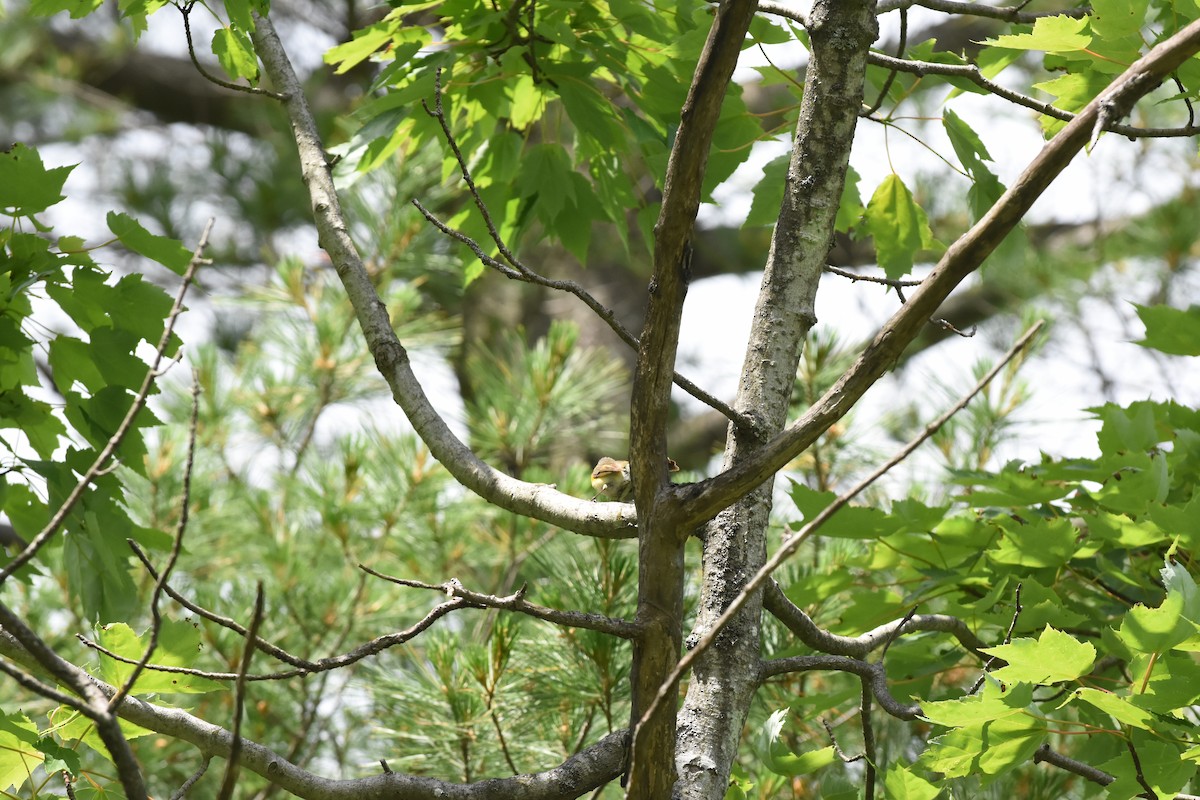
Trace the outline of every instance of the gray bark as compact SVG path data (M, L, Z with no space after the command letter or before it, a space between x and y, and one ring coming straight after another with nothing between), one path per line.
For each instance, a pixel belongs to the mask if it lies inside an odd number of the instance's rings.
M783 200L759 294L735 409L755 419L754 431L730 428L724 469L753 454L765 438L784 428L804 338L816 321L814 306L818 281L833 241L834 223L844 183L858 110L861 106L867 51L879 32L871 0L816 3L810 21L813 57L809 66ZM720 634L715 645L698 660L679 719L677 766L681 780L676 794L690 800L718 800L724 796L749 706L759 681L761 598L759 594ZM703 635L766 559L766 534L771 508L772 482L767 481L706 525L703 538L703 588L693 636Z

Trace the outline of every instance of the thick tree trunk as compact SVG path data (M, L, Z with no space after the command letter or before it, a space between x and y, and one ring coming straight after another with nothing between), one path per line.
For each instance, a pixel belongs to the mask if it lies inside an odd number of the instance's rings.
M878 34L873 0L825 0L814 5L809 28L813 48L783 202L763 277L735 409L756 419L755 433L731 427L725 458L725 469L753 452L763 440L784 426L803 341L816 320L814 306L817 285L829 250L863 92L867 50ZM721 800L759 675L761 596L749 603L698 662L679 719L677 766L681 779L677 794L693 800ZM694 636L704 634L764 561L772 487L768 482L709 522L704 532L703 586Z

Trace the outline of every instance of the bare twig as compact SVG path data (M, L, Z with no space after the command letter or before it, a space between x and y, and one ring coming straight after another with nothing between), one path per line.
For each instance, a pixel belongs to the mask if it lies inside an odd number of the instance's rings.
M699 656L714 642L718 633L736 615L749 599L770 577L771 573L796 551L801 544L852 499L902 461L962 409L1014 358L1030 343L1043 324L1040 320L1023 334L1017 341L980 380L949 409L930 423L916 436L886 462L837 498L792 536L785 540L777 552L764 564L691 650L682 657L660 687L648 709L643 715L643 722L661 704L666 701L670 689Z
M289 664L298 662L297 669L265 674L246 674L245 681L279 681L299 676L336 670L350 665L410 640L426 630L436 621L450 612L471 606L466 600L454 598L435 607L419 621L405 630L377 637L344 654L315 661L307 661L290 656ZM158 672L182 674L222 681L238 680L240 673L218 672L182 667L148 664L146 668ZM77 633L76 638L86 646L118 661L131 664L136 661L118 655ZM251 638L248 631L243 635L258 649L275 656L275 649L263 646L267 644L256 636Z
M1125 737L1125 745L1131 757L1135 770L1135 776L1138 783L1145 791L1144 797L1151 798L1151 800L1156 800L1159 796L1149 784L1144 774L1140 759L1132 740L1128 730L1127 729Z
M244 712L244 707L247 689L247 677L255 649L253 645L264 616L264 595L263 584L261 580L256 585L255 603L247 640L243 651L235 688L234 716L231 731L232 741L220 790L218 794L218 800L231 800L236 785L239 757L244 744L240 733Z
M829 721L822 718L821 723L825 729L837 756L844 763L853 763L865 758L865 752L854 756L849 756L844 753L834 733L833 728Z
M823 268L825 272L849 279L852 283L861 281L880 284L896 289L919 286L923 281L916 279L905 280L867 275L826 264Z
M155 381L160 374L159 369L171 340L177 320L183 309L183 300L200 266L209 262L202 257L214 220L210 219L206 225L186 270L171 309L167 317L162 335L143 381L126 415L114 433L44 527L12 561L0 570L0 586L18 569L30 561L58 530L93 481L105 470L107 462L133 427L134 421L144 406Z
M1059 753L1051 749L1048 744L1042 744L1033 756L1034 763L1047 763L1053 765L1103 786L1107 786L1115 780L1113 776L1097 768Z
M874 730L871 717L873 696L870 684L866 679L861 679L860 722L862 730L865 766L864 785L864 800L874 800L876 777L876 754Z
M476 592L466 589L456 578L441 584L432 584L386 575L360 563L359 568L369 574L402 586L441 592L450 597L462 599L470 606L477 607L503 609L527 615L562 626L594 630L627 639L634 638L640 630L635 623L602 615L573 611L564 611L535 605L524 600L527 587L523 586L514 593L503 597Z
M1018 583L1014 593L1014 610L1002 644L1010 644L1020 615L1023 609L1021 602L1021 593L1023 584ZM997 656L989 656L982 667L983 673L966 693L969 695L974 694L983 684L986 674L999 662L1003 663Z
M115 713L120 704L132 689L136 681L150 660L156 648L162 624L162 617L159 606L163 590L170 573L174 569L182 549L183 536L188 522L199 408L199 397L200 389L198 377L194 375L192 394L192 409L189 430L188 451L185 466L180 514L171 551L166 565L157 579L151 598L151 608L152 622L144 652L127 679L109 701L108 707L109 713Z
M760 667L760 683L778 675L821 670L846 672L857 676L869 685L875 698L886 712L899 719L910 721L920 716L921 710L918 704L905 705L892 694L888 685L886 671L882 665L842 656L820 655L809 655L766 660Z
M506 264L487 255L480 245L468 236L450 227L438 219L415 198L412 203L428 221L444 234L466 245L482 263L508 278L571 294L580 300L591 310L628 346L636 351L640 342L616 317L615 313L601 303L583 287L574 281L551 279L540 274L521 261L512 251L500 235L487 206L480 194L444 112L439 69L435 74L435 99L433 111L423 100L422 105L426 113L438 121L447 142L451 148L468 191L480 212L492 240ZM698 400L714 409L739 426L753 426L752 420L703 390L676 371L673 376L675 383Z
M258 87L242 85L223 80L213 75L206 70L199 61L195 52L190 24L190 14L198 0L184 0L184 2L178 2L171 0L171 4L179 10L183 19L188 52L190 58L196 70L203 78L212 83L223 88L245 93L265 96L280 101L287 100L286 96L275 92Z
M203 776L206 772L211 762L211 756L206 755L203 759L201 765L197 769L171 796L171 800L183 800L191 789Z
M860 111L859 115L863 117L870 117L882 106L893 84L898 73L896 69L890 69L875 102L868 108ZM908 29L908 16L906 8L900 8L900 22L899 39L896 50L896 59L902 59L906 48Z

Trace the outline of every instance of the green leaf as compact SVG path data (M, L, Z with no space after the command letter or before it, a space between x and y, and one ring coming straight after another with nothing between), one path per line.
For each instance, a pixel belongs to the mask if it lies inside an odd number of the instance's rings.
M133 218L123 213L110 212L107 217L107 222L110 229L127 248L154 261L181 275L187 270L192 258L192 253L177 240L152 234Z
M1139 654L1130 662L1129 671L1134 677L1134 693L1127 699L1138 708L1161 714L1169 714L1196 704L1200 699L1200 665L1191 654L1172 651L1160 656L1156 654Z
M16 143L8 152L0 153L0 213L12 216L29 216L45 210L63 200L62 188L74 165L46 169L37 150Z
M1098 437L1098 445L1102 453L1109 455L1117 455L1130 451L1137 453L1142 453L1150 450L1163 440L1163 436L1159 434L1154 404L1139 402L1125 408L1112 404L1087 409L1100 418L1102 425Z
M858 173L852 166L848 166L844 185L835 222L835 230L843 233L848 232L860 222L865 210L857 187L861 179Z
M1080 642L1070 635L1046 626L1037 640L1025 638L1014 639L1011 643L990 648L982 648L984 652L1006 661L1008 665L993 673L998 680L1009 682L1023 682L1033 684L1046 684L1073 680L1089 672L1095 663L1096 649L1092 644Z
M30 12L36 16L51 16L62 11L68 11L72 19L79 19L88 16L99 8L104 0L33 0L30 6Z
M1104 789L1108 798L1142 796L1145 792L1142 781L1148 784L1158 798L1169 800L1181 791L1196 772L1198 764L1181 757L1184 748L1173 742L1162 741L1153 734L1135 731L1131 742L1138 755L1137 766L1133 764L1132 757L1126 752L1107 762L1097 765L1118 779Z
M763 166L761 179L752 190L752 202L745 224L749 226L773 225L778 218L784 193L786 176L790 157L787 153L773 159Z
M245 31L232 27L221 27L214 32L212 43L212 51L226 73L233 79L245 78L253 84L258 80L258 62L252 41Z
M772 713L761 730L763 760L766 767L777 774L792 777L810 774L836 761L838 756L832 746L796 755L781 739L781 731L789 710L781 709Z
M868 204L864 216L867 229L874 240L878 262L889 278L900 278L912 270L917 253L926 250L933 250L940 247L934 238L925 213L915 201L912 195L899 176L893 173L887 176L876 190Z
M1055 53L1080 51L1091 45L1092 37L1087 32L1089 21L1085 18L1076 19L1063 15L1037 18L1031 32L1012 35L1003 35L993 39L986 40L983 44L998 48L1021 50L1037 50Z
M1192 305L1186 310L1180 310L1161 305L1155 306L1135 305L1138 315L1146 328L1146 338L1135 343L1171 355L1194 356L1200 355L1200 305Z
M230 22L233 27L246 32L254 31L253 10L252 4L246 0L222 0Z
M537 196L539 214L544 218L554 219L563 208L568 199L574 200L574 185L568 176L574 171L569 158L562 146L554 144L540 144L527 148L523 169L518 176L516 184L521 197Z
M979 170L988 171L983 162L993 160L979 136L973 129L948 107L943 112L943 127L960 162L969 174L976 178Z
M994 563L1040 568L1061 566L1067 563L1077 550L1078 533L1067 519L1047 520L1035 517L1019 522L1010 518L1000 520L1004 535L997 546L988 551L988 556Z
M986 784L990 779L1028 763L1045 738L1045 723L1028 715L1017 715L958 728L931 740L929 746L917 762L923 768L942 773L949 778L965 777L969 775L982 775Z
M39 738L35 725L24 715L19 713L0 713L0 791L7 792L23 785L36 767L43 762L43 754L38 746Z
M1118 632L1119 639L1127 646L1134 650L1146 653L1163 652L1185 642L1196 634L1197 624L1184 616L1185 594L1176 589L1168 592L1166 597L1159 607L1153 608L1140 604L1134 606L1126 613Z
M936 724L948 727L959 727L1020 714L1032 703L1034 685L1027 683L1016 683L1003 688L994 675L986 674L982 693L952 700L924 702L920 704L924 718Z
M896 532L902 525L878 509L868 507L845 505L830 518L817 530L820 536L854 539L875 539ZM793 481L790 495L804 522L791 523L792 530L799 530L833 502L837 498L834 492L819 492Z
M194 665L197 654L202 648L199 630L195 624L185 621L164 620L160 629L158 642L150 663L167 667L189 667ZM134 688L134 695L181 693L191 694L226 690L226 686L219 682L196 676L147 669L139 676ZM147 636L137 636L130 627L122 622L102 626L97 633L99 643L118 656L135 661L140 660L147 646ZM100 660L101 678L114 685L123 686L132 674L134 666L102 654Z
M933 800L941 794L941 789L928 781L914 774L910 769L899 763L894 762L887 770L883 782L888 800Z
M334 74L343 74L353 68L391 42L397 30L397 22L386 18L380 22L354 32L352 40L333 47L324 54L325 63L338 66Z
M1111 716L1120 723L1145 730L1157 730L1160 724L1158 720L1153 714L1130 703L1128 699L1112 693L1090 688L1082 688L1072 692L1071 699L1077 699L1090 705Z
M1093 0L1091 6L1090 27L1093 33L1106 39L1118 39L1137 35L1145 22L1149 0Z
M566 76L560 80L557 88L558 94L569 117L580 133L594 141L596 145L595 152L600 153L622 145L625 137L611 102L588 83L583 80L570 76Z

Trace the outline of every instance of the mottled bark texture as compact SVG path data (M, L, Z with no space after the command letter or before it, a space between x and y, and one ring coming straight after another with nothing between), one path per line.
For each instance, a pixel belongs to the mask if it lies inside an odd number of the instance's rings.
M873 0L828 0L814 4L810 20L812 51L783 200L761 286L735 408L757 419L754 431L731 429L725 454L725 469L753 454L764 439L783 429L805 337L816 321L814 306L818 282L830 248L863 91L867 50L878 34ZM751 601L697 663L680 716L677 761L680 778L677 795L690 800L719 800L724 796L749 706L759 680L761 596ZM703 587L693 636L703 634L764 562L773 483L768 481L707 524L703 538Z

